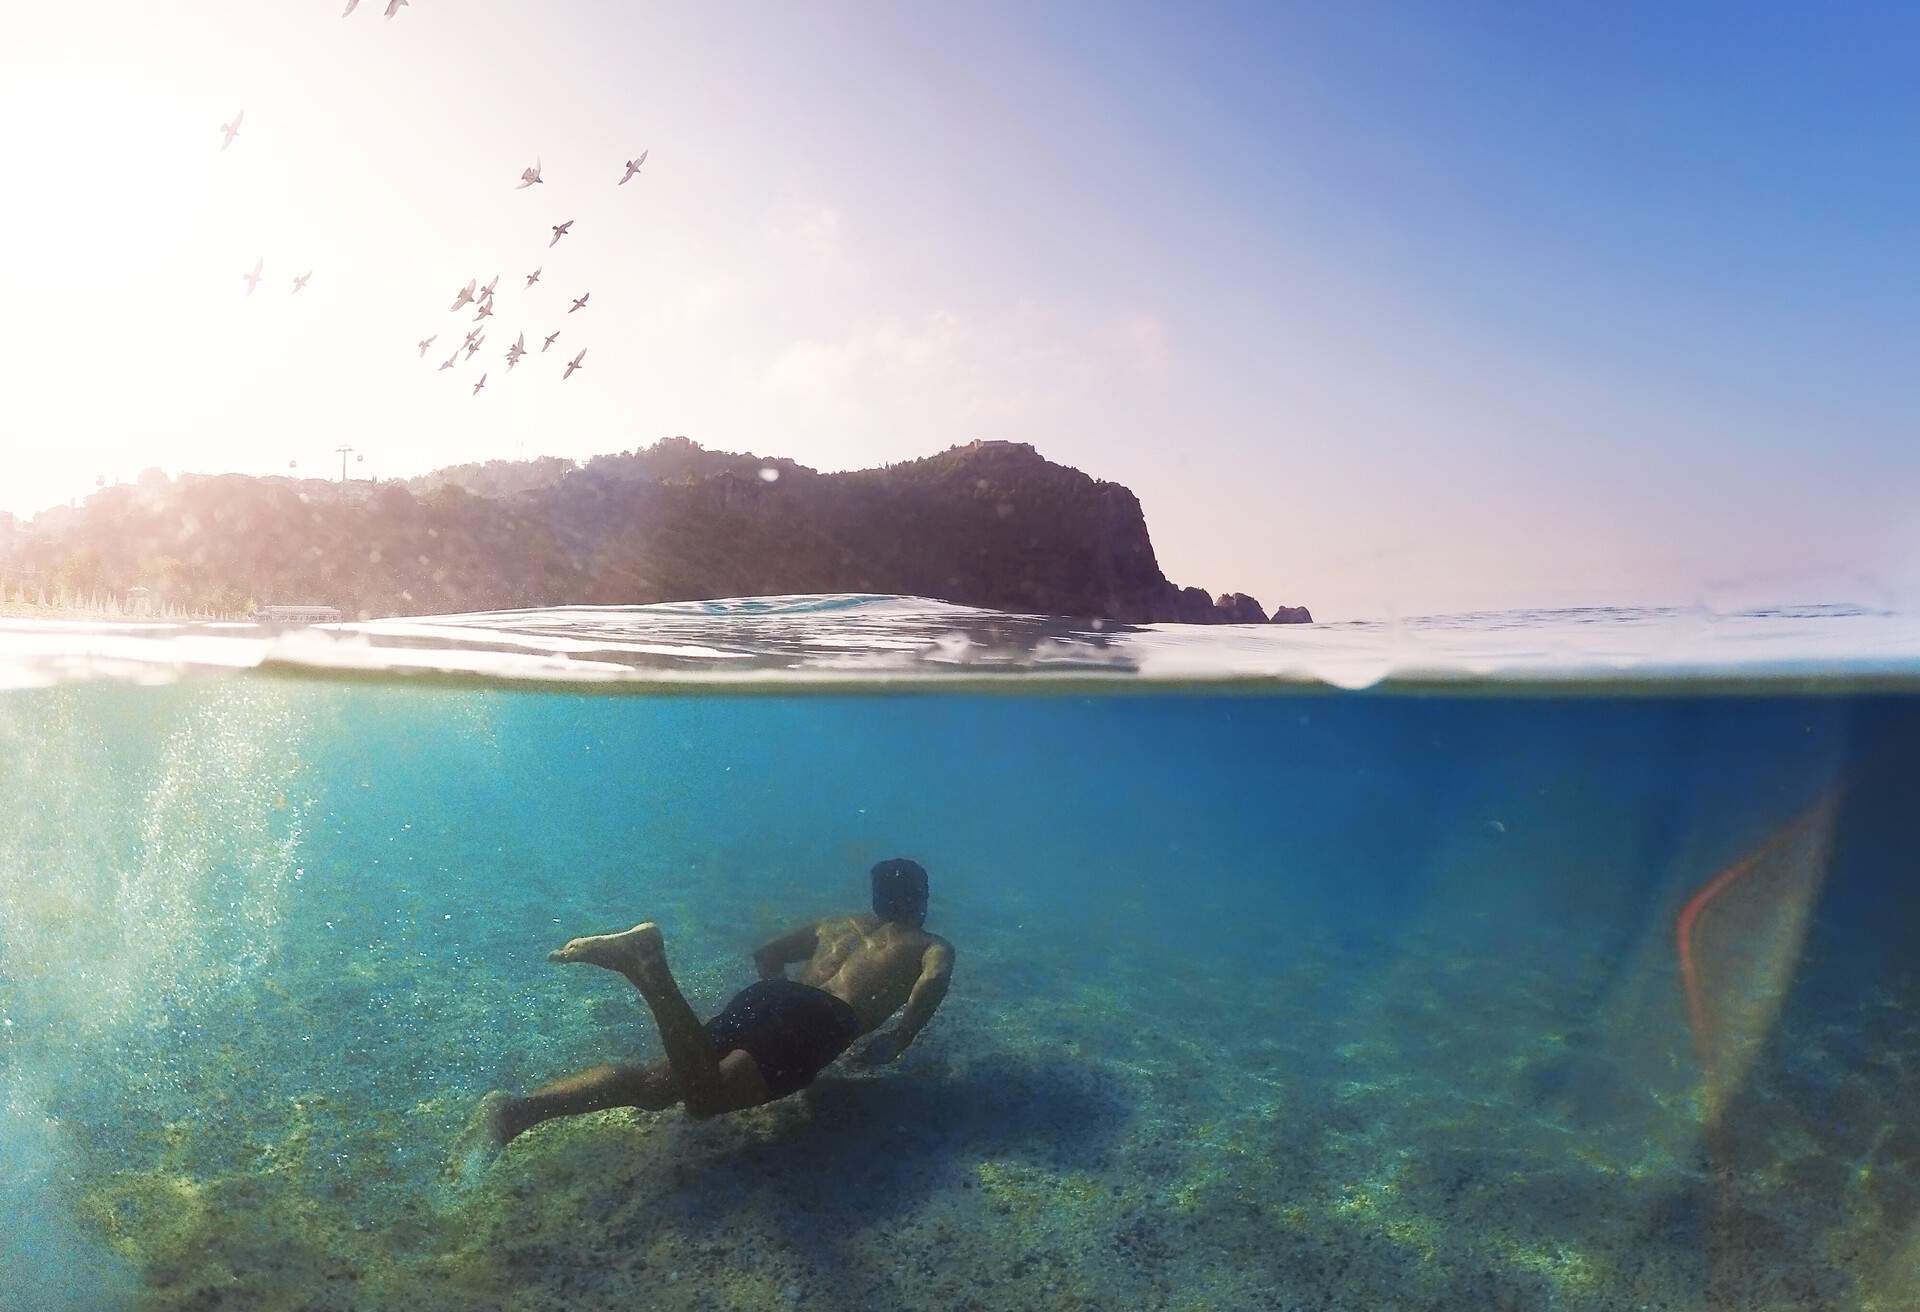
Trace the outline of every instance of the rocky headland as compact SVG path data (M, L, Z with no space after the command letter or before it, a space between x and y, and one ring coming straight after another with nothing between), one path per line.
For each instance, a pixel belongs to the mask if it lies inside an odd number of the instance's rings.
M797 593L890 593L999 609L1138 623L1310 623L1305 607L1282 607L1271 616L1245 593L1177 586L1161 573L1138 499L1129 489L1050 462L1026 444L986 440L884 468L824 474L784 459L708 450L683 438L666 438L645 449L575 462L551 458L451 467L407 482L336 482L281 477L145 475L135 484L105 488L79 505L45 512L17 530L0 556L0 577L78 593L141 593L182 609L239 612L270 604L323 604L368 617L575 604L622 604Z

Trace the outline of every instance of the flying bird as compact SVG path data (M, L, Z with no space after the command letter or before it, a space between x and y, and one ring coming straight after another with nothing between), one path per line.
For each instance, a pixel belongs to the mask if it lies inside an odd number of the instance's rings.
M484 343L484 334L468 343L466 348L469 360L476 353Z
M563 381L570 377L571 373L582 366L582 361L587 350L584 347L567 366L563 377Z
M514 345L509 348L506 356L509 370L513 368L519 359L527 353L524 343L524 333L521 333Z
M397 13L400 8L409 4L410 0L390 0L384 15L389 19L393 18Z
M541 169L541 162L537 159L535 165L523 171L522 178L516 189L524 189L543 181L540 175Z
M293 279L292 293L297 294L304 288L311 276L312 272L310 269L307 273L298 276Z
M480 289L480 294L486 298L492 298L498 281L499 275L496 274L493 280Z
M494 313L490 302L483 301L478 304L478 307L474 322L479 322L485 318L490 316Z
M590 296L590 292L585 294L573 301L572 306L568 313L570 314L585 306Z
M477 285L477 279L471 279L467 285L459 291L450 311L456 312L466 304L471 303L474 299L474 291Z
M248 282L247 295L252 294L261 278L263 266L263 259L258 259L252 273L242 275L244 281Z
M447 361L443 362L439 365L439 371L443 371L454 368L458 360L459 354L459 348L457 348Z
M437 333L426 339L421 340L418 344L419 356L423 358L427 351L432 345L437 338Z
M530 287L539 281L542 269L538 268L531 274L526 276L526 286Z
M223 124L220 129L225 135L221 149L225 151L239 133L244 116L244 110L238 112L231 124Z
M554 225L552 229L554 235L549 244L551 249L563 236L567 235L574 221L569 220L559 225Z
M547 336L544 340L542 350L543 354L553 343L561 333L559 329L552 334Z
M472 394L477 395L486 385L487 376L484 372L481 379L473 385ZM400 3L405 3L405 0L399 0Z
M465 345L472 345L473 341L484 333L484 329L476 328L469 331L466 335Z
M638 158L627 161L625 165L626 172L618 185L623 185L639 172L646 159L649 152L644 150Z
M361 0L347 0L346 6L342 14L343 18L350 15L357 7Z

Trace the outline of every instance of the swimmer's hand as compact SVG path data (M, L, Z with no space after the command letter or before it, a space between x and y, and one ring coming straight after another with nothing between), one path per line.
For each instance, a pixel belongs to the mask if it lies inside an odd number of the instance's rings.
M886 1031L875 1035L855 1056L856 1064L870 1067L890 1063L898 1058L909 1042L896 1031Z

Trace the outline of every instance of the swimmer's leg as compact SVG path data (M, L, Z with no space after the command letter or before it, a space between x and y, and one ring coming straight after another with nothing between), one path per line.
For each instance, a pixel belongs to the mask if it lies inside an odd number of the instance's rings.
M766 1085L751 1055L739 1050L722 1057L715 1052L711 1035L684 998L670 972L658 927L649 921L623 933L575 939L548 956L550 961L561 963L586 962L621 973L641 992L655 1019L679 1095L691 1116L704 1117L758 1105L768 1100Z
M496 1142L503 1146L535 1125L551 1119L622 1107L634 1107L651 1111L665 1110L682 1100L670 1067L661 1061L645 1067L626 1065L602 1065L547 1084L524 1097L508 1099L489 1108L489 1129Z

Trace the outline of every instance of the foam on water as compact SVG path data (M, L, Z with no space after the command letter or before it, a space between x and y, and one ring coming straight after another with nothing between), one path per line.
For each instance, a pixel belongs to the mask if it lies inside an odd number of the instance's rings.
M244 669L379 678L422 675L624 689L753 687L785 692L808 687L953 686L958 682L1028 688L1060 682L1268 684L1289 687L1633 686L1683 680L1696 686L1813 683L1831 688L1904 687L1920 682L1920 617L1853 606L1814 606L1717 612L1703 608L1605 608L1515 611L1310 625L1136 626L989 611L914 598L875 596L795 596L620 607L567 607L323 625L287 631L251 624L163 624L0 621L0 688L102 676L161 681L195 669Z

